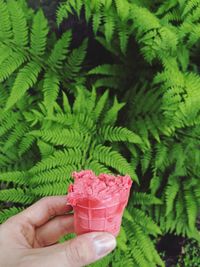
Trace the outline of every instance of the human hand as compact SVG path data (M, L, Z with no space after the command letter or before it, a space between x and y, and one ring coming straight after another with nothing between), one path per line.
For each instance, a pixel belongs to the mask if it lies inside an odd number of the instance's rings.
M64 235L73 232L73 214L67 214L72 208L66 204L66 196L56 196L54 197L47 197L40 200L22 212L8 219L4 224L0 225L0 266L3 267L55 267L79 267L87 265L105 256L115 248L116 244L115 238L110 233L99 233L95 232L82 235L61 244L56 242Z

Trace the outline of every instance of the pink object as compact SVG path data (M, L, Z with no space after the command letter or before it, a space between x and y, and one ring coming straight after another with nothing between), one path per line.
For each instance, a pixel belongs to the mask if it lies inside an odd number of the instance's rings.
M69 204L73 206L74 212L74 216L75 232L79 235L85 233L96 231L100 231L109 232L116 236L117 236L120 230L121 222L124 209L127 204L132 183L131 177L127 176L117 176L105 174L101 174L97 177L91 170L86 170L79 172L74 172L72 175L75 180L75 182L69 186L67 200Z

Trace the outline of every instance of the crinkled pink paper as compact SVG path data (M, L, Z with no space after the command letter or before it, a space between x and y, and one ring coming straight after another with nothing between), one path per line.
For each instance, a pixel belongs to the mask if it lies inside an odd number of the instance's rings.
M78 203L81 198L85 198L96 199L101 200L114 197L116 195L120 195L121 193L129 191L130 188L132 184L132 180L131 180L130 176L117 176L106 174L101 174L97 176L90 170L86 170L84 171L78 172L74 172L72 175L75 181L73 185L70 185L69 190L69 194L67 197L68 202L73 206L74 206Z

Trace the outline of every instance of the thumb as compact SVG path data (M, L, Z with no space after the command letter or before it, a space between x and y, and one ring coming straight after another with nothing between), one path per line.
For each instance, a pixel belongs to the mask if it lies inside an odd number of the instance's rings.
M113 250L116 246L116 241L115 237L108 233L93 232L93 233L84 234L64 243L55 245L48 248L43 249L44 254L40 252L40 259L37 259L41 262L39 266L58 267L79 267L87 265L96 261L105 256Z

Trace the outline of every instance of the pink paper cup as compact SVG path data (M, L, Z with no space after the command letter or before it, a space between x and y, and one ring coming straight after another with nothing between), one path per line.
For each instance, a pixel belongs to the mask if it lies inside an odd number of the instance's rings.
M128 201L130 190L132 183L130 176L117 176L105 174L101 174L97 177L91 170L86 170L78 173L74 172L72 176L74 177L74 184L69 185L67 200L69 204L73 207L74 211L74 223L75 233L79 235L90 232L108 232L116 236L119 234L123 213Z
M93 199L82 199L74 208L74 225L76 234L79 235L86 233L95 231L100 232L108 232L116 236L119 234L123 213L128 200L128 191L126 195L122 200L122 196L117 196L113 199L109 198L101 201Z

